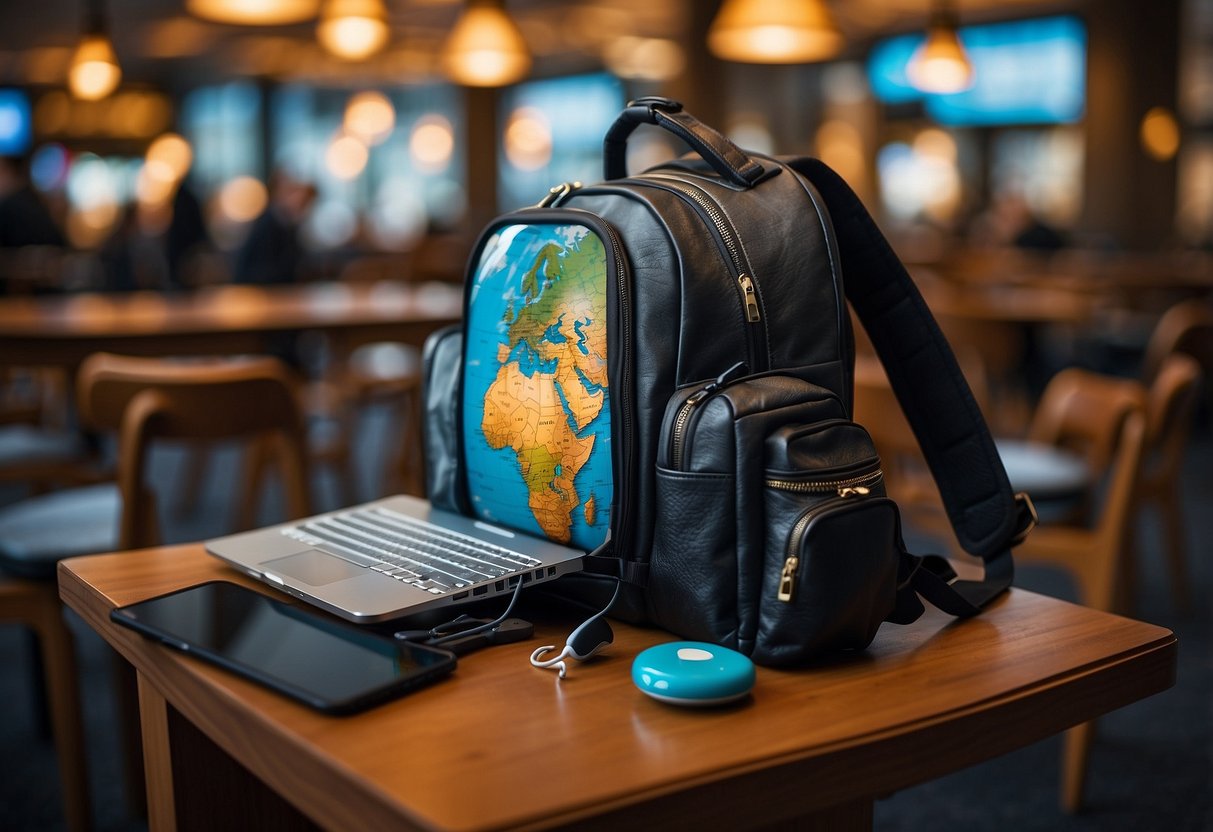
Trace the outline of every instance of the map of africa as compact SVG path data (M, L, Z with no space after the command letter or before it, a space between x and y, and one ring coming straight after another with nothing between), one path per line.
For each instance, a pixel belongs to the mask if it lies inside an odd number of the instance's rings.
M504 226L485 244L473 279L467 324L463 419L469 494L475 513L485 520L531 532L590 551L606 539L613 491L607 364L607 261L602 239L583 225L528 224Z

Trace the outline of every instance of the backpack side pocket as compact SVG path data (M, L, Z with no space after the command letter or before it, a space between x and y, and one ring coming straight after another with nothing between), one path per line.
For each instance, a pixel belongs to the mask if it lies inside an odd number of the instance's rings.
M648 588L649 614L654 623L684 638L712 642L736 649L738 632L737 585L736 477L729 473L685 472L658 467L656 474L657 522L650 566Z
M466 513L466 502L462 479L462 450L458 419L458 407L462 369L462 327L453 324L434 333L426 340L423 352L422 426L426 495L437 508Z

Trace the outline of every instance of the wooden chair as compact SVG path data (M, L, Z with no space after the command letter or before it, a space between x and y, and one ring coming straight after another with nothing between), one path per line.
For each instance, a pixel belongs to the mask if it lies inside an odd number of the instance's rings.
M112 476L100 453L81 432L65 425L62 415L66 402L62 373L53 368L13 366L0 363L0 483L22 485L32 494L43 493L54 488L96 482Z
M1135 499L1146 438L1146 391L1135 380L1106 377L1072 367L1056 375L1047 386L1033 419L1029 435L1035 441L1047 442L1085 454L1093 472L1097 472L1103 499L1091 507L1088 524L1041 523L1015 551L1017 564L1042 564L1062 569L1073 578L1081 604L1116 613L1123 608L1121 589L1135 508ZM1071 729L1066 736L1062 776L1062 807L1073 813L1081 807L1088 758L1094 730L1093 721Z
M336 475L341 504L349 505L368 497L356 493L358 477L354 456L360 421L369 407L376 405L388 408L396 430L393 449L382 456L385 463L381 475L381 494L405 492L420 495L420 387L421 367L420 350L408 344L384 341L360 345L347 353L338 352L326 378L309 385L305 392L305 412L309 413L311 459L316 465L331 469Z
M1173 594L1179 609L1186 612L1190 607L1186 561L1186 528L1183 517L1183 499L1180 487L1184 459L1196 409L1201 370L1200 365L1189 355L1177 352L1163 358L1150 386L1147 403L1146 450L1142 466L1138 496L1139 511L1154 507L1161 521L1164 548L1170 573ZM1130 571L1137 566L1130 563Z
M293 517L311 513L302 422L291 377L281 363L271 358L192 363L97 354L83 363L78 378L78 404L82 421L94 429L117 431L119 439L118 482L55 492L21 501L0 510L0 568L7 577L0 579L0 619L21 621L39 633L68 824L72 830L88 829L90 819L81 722L71 634L63 621L56 583L57 561L75 555L148 547L161 542L156 503L145 474L153 440L273 437L279 443L288 510ZM130 746L132 774L141 775L137 746Z
M1191 356L1198 362L1206 378L1213 378L1213 303L1207 298L1195 298L1177 303L1166 310L1153 329L1143 357L1142 378L1147 385L1152 385L1166 357L1175 353L1183 353ZM1203 413L1206 420L1213 414L1213 385L1208 385L1204 391Z
M1151 333L1143 359L1142 377L1147 385L1152 384L1167 357L1178 352L1190 355L1196 359L1207 373L1213 372L1213 303L1206 299L1191 299L1173 305L1164 312Z

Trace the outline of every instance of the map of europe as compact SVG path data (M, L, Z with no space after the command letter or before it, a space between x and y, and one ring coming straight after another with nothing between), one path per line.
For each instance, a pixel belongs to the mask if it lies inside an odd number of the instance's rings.
M605 541L613 492L607 365L606 295L608 279L605 249L601 239L585 225L519 224L503 227L485 244L473 279L467 325L463 419L469 494L475 513L483 519L590 550Z

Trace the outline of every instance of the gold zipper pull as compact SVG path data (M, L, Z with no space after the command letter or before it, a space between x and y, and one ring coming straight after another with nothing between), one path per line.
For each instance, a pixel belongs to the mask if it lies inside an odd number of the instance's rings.
M792 600L795 583L795 577L798 566L798 557L791 556L786 559L782 569L779 586L778 595L778 600L782 602L789 602Z
M742 274L737 278L743 292L746 314L747 322L756 322L761 319L754 283L749 275Z
M845 498L870 495L871 491L869 487L863 486L849 486L848 487L838 488L838 497Z

